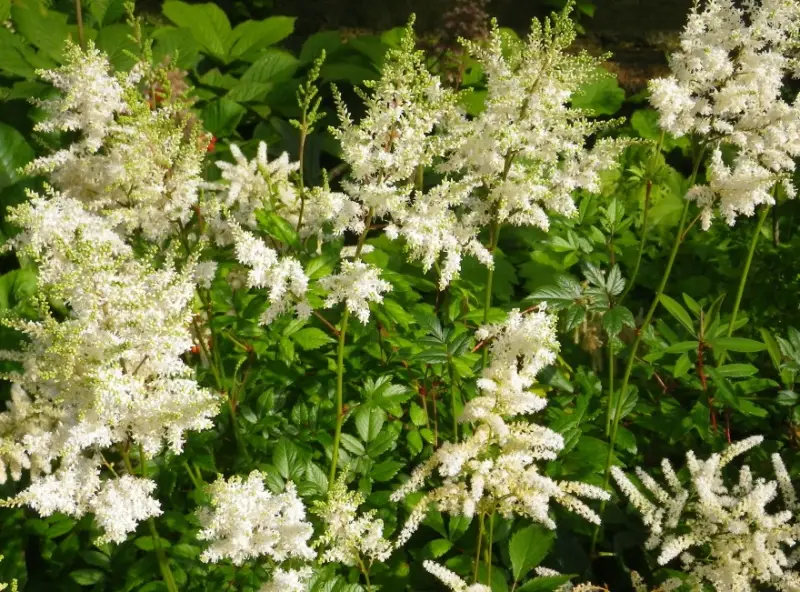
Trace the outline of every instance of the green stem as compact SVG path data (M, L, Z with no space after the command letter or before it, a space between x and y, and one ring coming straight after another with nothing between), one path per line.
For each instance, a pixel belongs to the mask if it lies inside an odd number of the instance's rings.
M481 512L479 515L479 532L477 538L477 547L476 556L473 569L473 583L478 583L479 568L480 562L480 556L482 544L484 533L484 514Z
M666 132L662 131L651 160L650 166L647 172L648 177L645 188L645 198L640 240L636 263L626 288L620 298L618 303L622 302L632 288L638 275L644 251L649 223L649 216L651 201L651 197L653 182L651 178L652 170L655 166L656 160L661 151Z
M492 561L493 537L493 528L495 512L493 510L490 515L490 519L489 536L487 554L486 558L487 568L487 580L486 585L491 589Z
M332 461L329 473L329 486L332 486L335 480L338 461L342 427L344 419L343 396L344 352L348 323L350 312L345 303L345 308L342 317L339 330L337 356L337 375L336 408L337 417L332 454ZM364 229L359 238L356 249L354 259L359 259L369 231L374 213L374 209L370 208L366 216Z
M607 438L610 434L611 422L614 397L614 380L615 360L613 348L612 344L609 341L608 348L609 381L608 390L609 392L608 397L606 421L605 431Z
M751 239L747 255L740 279L730 321L727 332L727 337L731 337L735 329L735 325L744 291L747 282L750 269L753 258L761 233L762 228L764 224L770 209L769 205L765 205L760 212L756 228ZM727 352L724 352L720 358L718 365L721 366L724 362L727 356Z
M487 270L486 289L484 303L483 323L488 324L489 314L492 302L492 298L494 271L494 265ZM498 244L500 231L500 224L496 221L492 221L490 228L490 240L489 251L493 254ZM488 359L488 346L483 351L482 366L485 367Z
M75 0L76 18L78 30L78 39L81 49L86 49L84 27L82 13L82 9L81 0Z
M342 427L344 419L343 401L344 350L345 346L346 334L350 311L346 306L340 323L337 356L336 410L336 423L333 446L331 465L329 475L329 486L332 486L335 480L338 461Z
M448 369L450 381L451 410L453 417L454 442L458 442L458 423L457 406L456 387L452 362L448 361Z
M628 385L638 350L644 335L651 322L667 284L681 243L683 238L691 202L685 199L684 207L666 267L652 302L641 325L638 329L625 368L617 396L611 426L608 449L604 474L604 488L608 489L610 478L611 465L617 437L622 406L626 398ZM698 152L693 166L693 170L688 183L690 188L694 185L704 152L702 147ZM599 524L595 529L591 547L592 556L595 550L600 528ZM601 504L601 516L605 508L606 503L604 500Z

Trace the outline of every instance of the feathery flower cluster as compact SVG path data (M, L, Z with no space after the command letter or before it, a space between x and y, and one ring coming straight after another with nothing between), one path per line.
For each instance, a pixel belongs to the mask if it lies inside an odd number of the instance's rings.
M11 318L3 321L25 338L21 351L0 351L0 357L17 365L3 377L13 382L11 399L0 416L0 481L21 479L29 471L30 484L6 505L28 504L44 516L58 511L77 518L93 512L103 541L122 542L141 520L161 514L153 481L128 474L108 476L100 472L108 463L103 453L139 447L145 455L156 455L167 445L176 453L181 451L186 431L208 429L219 405L217 395L199 387L181 356L193 345L189 327L195 283L195 262L191 259L180 268L168 250L158 258L140 258L127 239L139 227L144 237L160 242L187 213L196 199L201 153L197 145L197 131L180 112L182 101L168 97L163 106L148 106L136 87L139 77L154 74L140 64L130 76L112 76L106 58L91 46L85 52L70 45L62 68L41 74L64 95L41 104L50 117L39 125L40 131L78 131L76 140L67 148L31 163L30 170L49 174L50 182L43 195L30 192L28 201L10 210L9 219L22 230L5 244L38 266L37 318ZM50 302L63 302L68 308L67 314L52 312Z
M367 323L370 314L369 307L370 302L379 303L383 301L383 294L392 290L392 284L380 278L381 269L359 260L352 261L342 260L339 274L324 277L319 281L319 285L329 292L325 302L325 307L330 308L341 302L345 303L347 310L356 315L363 324Z
M308 318L312 310L306 299L309 281L300 263L292 257L288 256L279 257L277 252L266 245L264 241L248 231L243 229L235 222L231 221L229 226L234 239L236 259L242 264L250 268L247 278L247 285L251 288L268 288L270 305L261 317L260 323L266 325L282 314L294 309L299 318Z
M214 562L229 558L235 565L241 565L246 560L266 555L277 562L292 559L312 560L316 555L307 543L313 533L313 527L306 519L306 512L293 484L288 482L282 494L273 494L263 486L265 475L254 470L245 480L237 476L227 480L220 478L208 487L211 508L206 507L199 509L198 516L203 528L198 535L198 539L211 542L201 556L202 561ZM283 583L301 579L301 575L291 570L274 576Z
M711 161L708 167L708 185L693 187L686 197L697 201L702 210L702 226L707 229L715 216L715 206L728 224L733 225L739 215L752 216L758 205L776 203L771 189L780 182L789 198L796 194L790 178L795 167L794 159L800 155L800 98L789 104L781 96L784 80L791 75L800 76L800 59L792 56L800 46L800 4L793 0L755 0L741 4L731 0L707 0L701 9L698 2L693 8L681 37L681 49L670 58L672 76L650 81L651 101L659 112L661 126L673 135L695 134L711 147ZM730 159L723 156L724 144L735 149Z
M423 566L426 570L437 578L449 588L452 592L491 592L490 587L478 583L469 585L459 576L455 573L439 564L429 560L425 560Z
M484 215L476 220L485 225L492 220L499 224L530 225L545 229L549 227L547 209L567 216L576 212L571 193L576 189L599 190L599 173L614 166L624 143L600 138L590 150L586 148L588 137L610 125L590 120L585 111L571 107L570 102L583 85L601 76L599 66L603 58L594 58L584 53L576 54L565 52L577 36L568 5L565 10L541 22L534 19L530 36L524 41L505 38L495 22L486 44L466 41L466 47L482 66L487 77L487 95L485 109L472 120L463 120L447 131L453 135L456 146L443 166L443 170L465 174L484 185L487 197L481 201Z
M490 349L491 361L478 385L486 393L468 403L460 420L472 422L476 426L472 435L462 442L445 443L425 462L414 470L409 480L392 494L392 500L397 501L423 487L436 471L444 482L427 493L413 510L398 538L398 545L405 544L427 514L429 504L434 503L440 511L456 515L498 512L503 516L521 515L552 528L556 526L549 514L551 500L597 524L600 517L579 498L608 499L608 494L598 487L578 482L554 481L540 470L539 461L553 460L564 445L563 438L552 430L525 420L507 421L511 418L541 410L545 405L545 400L529 390L538 372L554 360L558 347L555 328L555 318L541 310L526 316L513 310L505 324L483 328L478 335L495 339Z
M689 488L683 486L668 460L662 460L662 470L669 489L663 487L639 468L636 473L649 496L641 492L617 466L612 473L620 489L640 513L651 534L647 544L647 548L660 548L658 561L662 566L679 557L688 576L688 583L697 589L708 583L720 592L748 592L756 589L759 584L765 584L782 591L797 590L800 585L800 577L792 568L798 560L798 552L787 555L800 536L800 525L795 518L798 507L796 494L780 456L776 454L771 458L778 481L754 478L747 464L740 469L738 483L731 485L725 483L723 470L734 458L759 445L764 440L759 435L733 444L722 453L714 454L705 461L699 461L691 451L687 453L687 466L692 481ZM766 508L779 494L782 499L783 510L771 514Z
M176 224L188 222L197 203L205 148L200 127L190 114L188 101L170 89L166 98L155 103L146 99L136 86L141 79L154 77L155 73L141 62L127 75L112 76L106 57L91 46L85 52L75 45L68 45L64 65L58 70L41 72L42 77L54 84L63 95L40 103L49 118L36 126L39 131L79 131L81 137L68 147L34 161L26 168L29 172L48 175L52 184L66 196L81 201L89 211L101 213L109 218L116 230L130 234L140 229L147 240L161 243L174 233Z
M361 565L365 560L370 564L375 561L383 562L389 558L393 549L392 544L383 537L383 521L376 518L374 510L358 513L358 507L364 503L364 497L360 492L349 491L344 480L344 476L340 476L329 490L326 501L315 502L313 512L322 518L325 524L325 532L315 543L325 549L321 556L322 562L335 562L352 566Z
M281 568L276 568L272 575L272 579L261 588L259 592L308 592L309 588L309 584L313 575L312 568L307 566L299 569L292 569L284 570Z

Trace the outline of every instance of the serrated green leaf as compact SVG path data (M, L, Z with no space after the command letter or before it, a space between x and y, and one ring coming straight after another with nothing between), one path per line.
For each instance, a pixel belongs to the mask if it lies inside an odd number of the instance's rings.
M517 531L511 538L509 545L509 552L512 564L512 574L515 582L519 581L532 569L538 566L547 555L554 544L555 534L552 530L540 525L533 525Z
M297 331L290 336L303 350L309 351L317 349L335 341L332 337L320 329L315 327L307 327Z

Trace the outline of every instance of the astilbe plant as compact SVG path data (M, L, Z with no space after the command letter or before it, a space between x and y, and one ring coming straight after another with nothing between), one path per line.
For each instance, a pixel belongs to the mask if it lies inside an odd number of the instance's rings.
M762 583L780 590L796 590L800 584L799 575L793 570L798 558L795 548L800 532L800 525L797 521L797 496L779 454L771 456L777 480L754 477L748 465L743 465L740 469L738 481L727 482L724 473L726 466L739 455L761 444L763 437L755 436L733 444L721 453L714 454L704 461L699 460L691 450L686 455L690 482L688 488L683 484L667 459L662 460L662 472L667 484L667 489L638 467L636 473L647 493L640 491L618 467L613 468L613 475L620 489L642 516L643 521L650 531L647 548L659 548L658 563L663 566L678 558L686 574L686 583L693 589L700 589L706 582L721 592L753 591ZM680 578L662 583L661 589L675 589L684 583ZM780 494L781 506L775 509L772 503Z

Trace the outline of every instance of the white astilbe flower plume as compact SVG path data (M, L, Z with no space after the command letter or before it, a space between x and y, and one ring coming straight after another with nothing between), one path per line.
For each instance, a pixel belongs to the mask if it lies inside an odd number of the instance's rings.
M556 528L550 514L550 503L554 502L596 524L601 518L579 498L608 499L608 494L598 487L578 482L555 481L543 472L540 463L555 458L564 445L563 438L551 430L519 417L543 409L545 400L530 390L537 373L554 361L558 347L554 318L542 309L527 316L513 310L505 323L481 329L478 336L494 339L490 349L490 362L478 384L483 394L467 403L460 421L474 424L473 434L463 441L445 443L426 461L414 470L409 480L392 493L392 501L399 501L412 492L424 488L428 490L409 517L397 540L398 547L406 542L426 516L429 505L433 503L441 512L468 516L497 512L504 516L518 515L527 517L550 528ZM437 487L427 483L438 474L442 481Z
M280 494L272 494L264 485L265 475L254 470L246 479L236 476L226 481L220 478L208 487L210 498L210 507L203 507L197 512L202 528L197 537L210 543L200 557L204 562L217 562L225 558L238 565L249 559L265 556L277 562L292 559L312 560L316 555L307 543L313 533L313 527L306 519L306 510L292 483L287 483L285 491ZM295 572L275 574L276 581L284 583L287 578L300 576Z
M309 588L309 584L313 576L313 572L311 567L306 566L299 569L292 569L284 570L278 567L272 575L272 579L260 589L260 592L308 592Z
M330 308L343 301L348 311L357 316L361 323L366 324L369 318L369 303L379 303L383 301L383 294L392 290L392 285L387 281L380 279L381 270L377 267L359 260L351 261L342 259L340 273L325 277L319 281L319 285L329 293L325 302L325 307Z
M605 74L599 67L603 59L566 51L575 39L575 26L569 16L573 5L569 2L567 8L542 22L534 19L531 32L526 40L515 40L503 35L495 22L487 42L465 42L466 48L481 65L487 77L487 94L485 108L474 118L455 123L447 129L456 146L450 153L441 170L467 175L483 185L488 195L483 201L483 223L509 224L547 229L549 225L548 211L570 216L576 212L571 192L578 189L598 192L601 172L615 166L617 157L626 144L606 139L597 140L592 148L587 148L589 137L611 124L589 119L587 112L571 107L570 103L583 85Z
M381 562L388 560L394 547L383 536L383 521L377 518L374 510L359 513L358 508L365 500L360 492L349 491L344 480L344 474L340 476L330 488L326 500L316 502L312 511L324 521L325 531L315 544L322 548L321 561L339 563L352 566L369 565L376 561Z
M423 567L447 586L447 588L453 592L491 592L490 587L479 583L469 585L459 576L455 573L439 564L429 560L423 561Z
M260 238L231 221L229 227L233 236L236 258L239 263L248 267L247 284L249 288L267 288L270 305L260 318L260 323L266 326L282 314L294 311L299 318L308 318L312 311L306 299L309 280L299 262L291 256L280 256Z
M711 147L711 160L707 170L708 184L692 188L686 197L696 201L702 210L702 224L707 230L717 211L732 226L739 215L752 216L757 206L776 203L772 189L779 182L789 198L796 194L790 178L795 166L794 159L800 156L800 98L789 104L782 96L784 81L789 75L800 76L800 4L794 0L756 0L740 3L730 0L707 0L694 6L681 36L680 49L670 57L671 76L650 81L651 103L659 111L661 127L677 136L692 134ZM725 144L733 149L730 157L724 158L722 148Z
M641 470L636 471L645 491L640 491L617 466L612 469L612 474L620 489L639 512L651 533L646 547L659 550L658 563L664 565L679 557L691 587L699 588L707 584L720 592L747 592L758 589L761 584L784 591L797 590L800 585L800 578L793 568L797 560L797 553L789 553L800 536L800 525L796 519L796 495L780 457L774 454L772 460L778 481L770 481L753 477L747 464L741 468L738 483L727 484L722 471L734 458L762 443L763 437L755 436L733 444L724 452L711 455L706 461L699 461L691 451L687 453L687 466L691 481L686 487L681 483L671 465L665 458L661 468L667 484L667 489ZM772 505L779 492L783 508L773 513L767 510L767 505Z
M66 148L35 160L27 167L28 172L48 175L50 183L66 196L81 201L88 210L109 217L117 231L131 234L140 230L148 240L161 243L176 233L178 225L187 223L197 207L206 145L200 126L190 113L188 100L168 88L164 100L148 102L136 86L142 77L157 78L151 68L140 62L128 76L110 74L111 68L106 57L91 46L85 52L73 44L68 44L63 66L56 70L40 72L41 77L52 83L63 94L40 103L49 117L36 126L41 131L67 130L79 132L76 141Z

